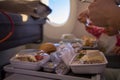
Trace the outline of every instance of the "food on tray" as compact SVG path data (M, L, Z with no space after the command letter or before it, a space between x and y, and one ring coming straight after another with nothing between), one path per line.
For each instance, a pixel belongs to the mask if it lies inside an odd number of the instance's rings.
M84 64L88 64L99 63L103 63L104 61L103 55L102 57L99 53L92 53L94 54L89 54L84 56L80 59L83 63L84 61Z
M15 59L22 61L35 62L39 61L43 59L43 56L41 55L35 54L37 55L25 54L17 54L15 57Z
M72 44L71 42L72 48L73 46L74 52L78 53L77 52L82 49L82 44L79 42L73 42Z
M100 54L100 51L96 50L82 50L76 57L73 61L72 63L75 64L89 64L100 63L104 63L105 61L103 55Z
M81 59L85 54L81 53L77 56L77 59Z
M56 47L53 43L47 42L42 44L41 44L39 48L39 49L45 51L43 52L50 53L56 51Z
M82 47L82 44L78 42L73 42L75 43L71 43L71 44L73 48Z
M93 47L96 41L96 38L88 36L83 36L82 38L83 42L83 46L88 46Z
M35 55L36 60L39 61L43 59L43 56L36 54L38 55Z
M32 62L36 62L37 61L35 57L32 55L27 55L29 54L25 55L27 54L24 54L20 55L16 55L15 58L21 61L25 61Z

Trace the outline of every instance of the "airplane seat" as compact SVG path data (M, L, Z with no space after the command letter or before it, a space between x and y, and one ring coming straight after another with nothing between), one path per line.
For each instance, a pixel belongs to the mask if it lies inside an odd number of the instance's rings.
M31 16L28 16L28 20L25 22L22 21L22 18L20 14L7 13L8 15L11 19L13 23L14 24L11 24L7 16L6 16L1 13L0 14L0 35L1 33L0 37L0 51L6 50L11 48L26 44L31 43L33 43L39 41L39 43L42 42L43 36L43 26L46 21L46 18L33 19ZM1 41L2 40L6 37L7 37L7 36L11 31L12 33L12 34L9 38L2 42Z
M12 20L14 24L14 28L13 33L9 38L4 41L1 40L7 36L5 35L8 35L13 27L11 27L11 24L8 18L8 17L1 13L0 14L0 80L2 80L2 77L4 77L4 71L3 69L4 65L8 64L11 57L16 54L16 53L22 49L26 49L25 45L31 43L41 43L43 38L43 26L46 21L46 18L33 19L31 16L28 16L28 20L25 22L22 21L22 18L20 14L6 13Z

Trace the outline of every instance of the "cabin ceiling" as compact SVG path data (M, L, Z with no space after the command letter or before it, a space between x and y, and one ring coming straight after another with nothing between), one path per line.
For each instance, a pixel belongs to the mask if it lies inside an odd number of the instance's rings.
M30 15L36 18L46 17L51 11L51 9L40 1L41 0L0 0L0 11L8 12L13 13L25 14Z

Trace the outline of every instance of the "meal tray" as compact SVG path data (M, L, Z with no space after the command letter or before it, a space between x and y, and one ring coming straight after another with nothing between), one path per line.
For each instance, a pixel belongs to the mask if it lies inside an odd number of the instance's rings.
M43 59L39 61L35 62L22 61L18 60L15 59L15 56L13 56L10 60L11 65L16 68L18 68L30 70L37 70L41 69L41 66L45 63L49 61L50 57L47 53L43 53L43 55L42 53ZM31 49L25 49L27 50L23 50L16 54L29 54L33 55L37 50Z
M73 73L82 74L91 74L102 73L106 67L107 62L108 64L107 60L102 52L99 53L104 57L105 62L104 60L104 63L100 63L90 64L81 64L83 63L79 64L72 64L72 62L77 55L75 55L72 59L69 64L71 69Z

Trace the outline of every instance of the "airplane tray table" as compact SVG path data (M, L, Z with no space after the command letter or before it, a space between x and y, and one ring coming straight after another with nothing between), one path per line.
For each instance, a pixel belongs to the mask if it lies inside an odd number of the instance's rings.
M8 73L14 73L12 75L13 77L16 76L16 73L18 77L19 76L23 75L28 77L29 76L39 78L44 78L46 80L101 80L100 77L101 79L101 75L99 74L74 74L70 71L68 74L64 75L60 75L55 73L51 73L40 71L36 71L21 69L14 68L10 65L6 65L5 67L4 65L4 70ZM18 80L16 79L18 78L14 79L14 80ZM3 80L7 80L9 79L5 79ZM26 79L21 79L24 80Z

